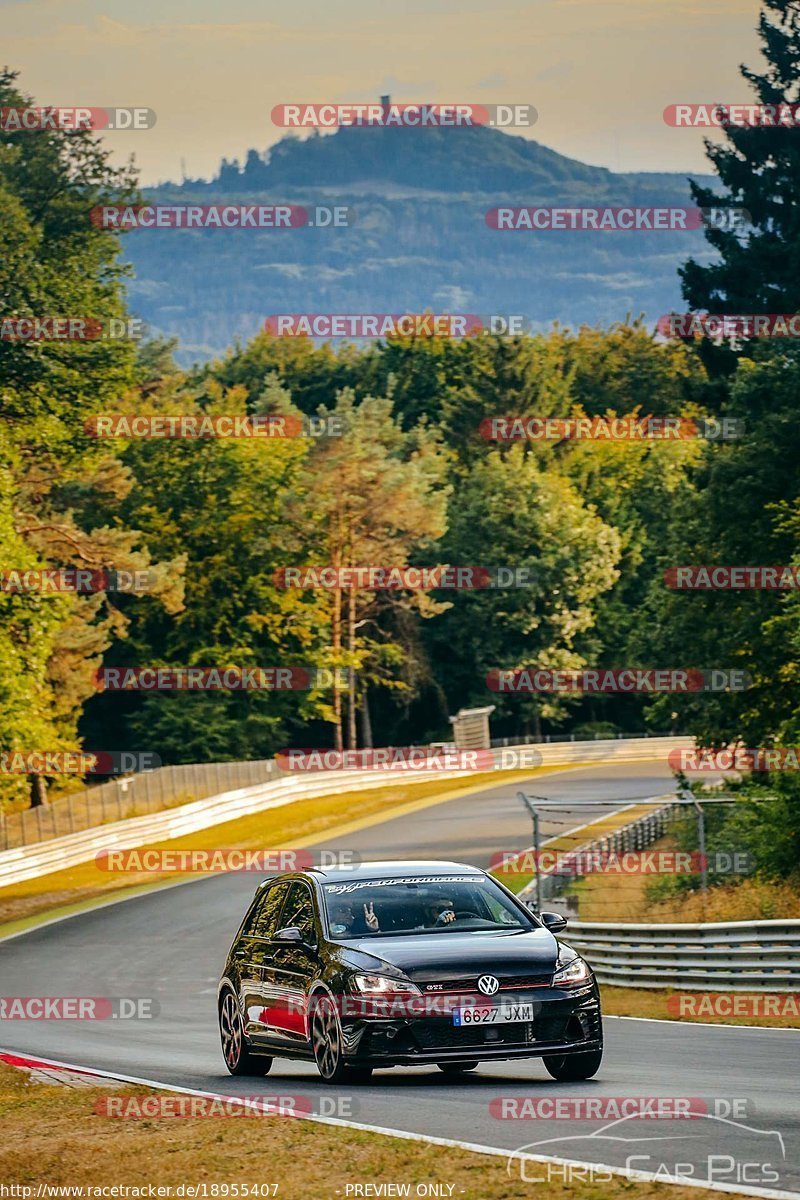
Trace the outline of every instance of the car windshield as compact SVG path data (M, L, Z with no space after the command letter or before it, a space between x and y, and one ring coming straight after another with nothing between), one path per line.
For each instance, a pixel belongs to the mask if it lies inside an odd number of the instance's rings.
M489 930L528 930L535 927L535 921L519 909L489 877L470 875L466 876L429 876L360 880L325 884L323 888L331 936L337 940L408 934L431 934Z

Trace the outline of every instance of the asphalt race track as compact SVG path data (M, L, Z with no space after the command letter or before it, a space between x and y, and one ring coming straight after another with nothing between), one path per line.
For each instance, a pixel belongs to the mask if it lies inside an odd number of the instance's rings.
M151 1020L59 1021L0 1020L0 1047L125 1075L219 1093L307 1096L314 1111L388 1129L397 1129L489 1146L624 1167L631 1156L633 1168L707 1179L711 1155L711 1178L731 1188L800 1191L800 1032L606 1019L606 1059L596 1080L557 1085L537 1060L483 1066L455 1084L434 1068L401 1068L375 1073L371 1082L345 1091L320 1084L313 1066L277 1060L265 1079L232 1079L224 1069L219 1048L215 1004L218 977L226 950L259 879L244 873L209 877L71 917L0 943L0 990L4 996L81 996L154 997L160 1012ZM529 846L530 821L516 798L518 784L501 786L376 825L348 837L346 848L373 858L445 858L485 865L496 851ZM618 1123L585 1120L497 1119L489 1103L504 1098L646 1097L705 1098L713 1114L713 1100L745 1102L744 1109L690 1121L629 1119ZM668 792L671 778L666 766L657 763L571 769L532 779L529 790L568 801L575 826L610 810L591 802L612 799L622 804ZM563 830L563 819L543 826L543 836ZM543 1167L530 1161L523 1168L533 1180ZM446 1178L446 1153L443 1149L442 1178Z

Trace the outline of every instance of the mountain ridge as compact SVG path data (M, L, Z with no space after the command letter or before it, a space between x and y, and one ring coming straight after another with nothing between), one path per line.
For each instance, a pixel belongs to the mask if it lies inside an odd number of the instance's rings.
M608 185L619 179L685 179L682 172L617 172L580 162L532 139L478 126L447 129L370 128L342 127L334 133L322 133L302 138L290 134L262 152L250 148L243 163L224 159L216 176L210 180L195 179L159 184L157 189L244 191L263 192L281 186L300 187L363 186L370 182L397 182L413 189L429 190L431 177L440 179L436 192L495 193L498 189L523 187L536 182L576 181ZM409 182L408 174L424 167L426 186ZM373 170L359 179L351 174L354 167L364 170L366 160L373 164ZM696 176L707 184L714 176Z
M285 137L263 155L251 149L242 163L224 160L212 180L189 179L145 189L149 202L345 204L354 210L355 222L346 229L248 230L138 230L124 237L123 252L132 262L136 276L130 286L131 306L155 334L179 338L178 360L185 364L221 355L236 340L249 341L268 315L285 312L368 312L433 311L524 314L533 330L546 330L552 323L608 325L633 313L655 322L662 313L682 307L677 268L690 255L704 262L711 256L701 232L617 232L557 231L509 234L486 228L485 211L496 205L610 205L691 206L687 177L671 172L617 173L577 162L530 139L485 128L415 130L348 128L307 138Z

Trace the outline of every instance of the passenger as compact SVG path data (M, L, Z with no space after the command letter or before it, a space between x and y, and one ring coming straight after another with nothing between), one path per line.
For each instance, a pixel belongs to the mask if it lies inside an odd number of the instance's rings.
M351 902L344 900L338 900L331 908L331 930L335 937L347 934L358 935L380 931L379 919L374 910L374 903L363 904L363 915L356 910Z

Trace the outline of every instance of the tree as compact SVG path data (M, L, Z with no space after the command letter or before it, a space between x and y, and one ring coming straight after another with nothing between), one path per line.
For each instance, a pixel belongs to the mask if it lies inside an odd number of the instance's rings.
M454 594L451 606L429 631L436 671L453 705L487 703L487 673L494 668L578 669L586 663L586 654L596 649L592 634L597 600L616 581L620 544L619 534L584 503L574 486L552 466L548 470L516 444L506 455L494 449L476 463L452 496L448 516L449 528L436 553L448 563L529 570L530 583L505 590L484 589ZM525 731L532 721L535 732L542 717L559 718L566 708L558 697L490 696L498 707L498 717L514 717Z
M793 597L774 590L672 592L664 586L663 571L678 565L778 565L796 562L800 554L797 522L790 519L798 507L800 492L797 464L800 447L796 416L796 399L800 385L800 355L795 348L756 362L742 357L731 381L731 394L725 413L745 422L745 435L741 440L706 448L695 473L695 488L676 495L658 557L660 562L640 622L640 645L657 644L671 661L701 668L738 668L748 673L753 685L742 691L659 698L653 707L662 717L672 705L681 715L681 726L697 734L706 745L727 745L740 738L753 747L773 742L797 708L798 666L791 625L798 612Z
M337 571L358 566L405 566L413 554L431 546L443 532L447 491L443 483L444 462L438 440L424 424L404 434L393 415L391 397L367 397L358 405L351 391L340 392L332 413L346 429L344 436L321 443L308 461L310 514L321 522L322 534L318 547L325 564ZM330 596L330 664L335 671L348 670L348 706L347 739L350 749L357 745L356 711L362 707L364 740L368 740L370 727L367 694L370 683L396 688L395 670L404 657L390 632L392 612L413 607L421 617L432 615L438 608L426 594L376 593L367 589L335 587ZM342 693L335 673L332 702L332 719L336 749L344 747Z
M155 555L179 563L185 589L184 607L171 614L148 596L138 598L125 639L116 640L105 657L106 664L223 667L273 667L319 665L324 658L325 617L320 596L281 589L275 577L309 535L307 529L293 521L291 506L304 498L303 464L310 445L304 438L175 438L121 442L122 460L138 483L123 505L124 522L141 529ZM98 695L87 708L84 730L113 731L122 748L153 749L166 763L267 757L284 747L289 731L323 714L325 707L317 691L251 691ZM224 389L210 378L200 398L183 373L163 377L146 402L150 414L245 415L245 388ZM132 392L123 407L131 414L143 411L140 393ZM265 402L270 408L275 401L274 389Z
M800 148L794 127L725 126L726 145L706 142L706 152L724 187L724 203L749 211L753 225L746 233L706 228L706 238L719 255L719 260L704 266L691 258L681 270L684 294L691 307L721 313L800 312L800 200L797 193L797 181L800 176ZM741 73L755 91L757 101L763 105L798 104L800 100L800 6L796 0L764 0L758 26L767 69L761 74L742 66ZM692 196L700 208L720 205L719 191L692 183Z
M3 569L72 566L110 568L150 566L150 558L136 531L117 524L114 509L132 483L107 446L85 436L84 423L95 413L110 408L133 380L134 347L126 340L2 340L0 344L0 516L5 536ZM4 317L75 317L104 322L125 316L124 269L118 264L118 236L94 225L89 216L96 204L133 200L136 182L130 170L111 168L108 154L91 132L41 131L23 134L0 133L0 287ZM7 694L12 700L0 710L0 747L11 751L78 749L77 722L83 702L94 690L93 671L113 631L121 635L125 621L121 609L103 592L91 596L0 593L0 646L7 650L2 669L14 673ZM0 107L22 108L32 102L16 88L13 72L0 71ZM21 780L0 778L0 798L21 800ZM39 804L46 795L42 779L30 779L32 801ZM175 603L174 580L165 586Z

